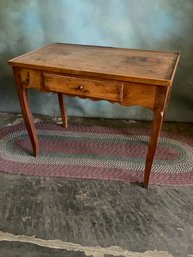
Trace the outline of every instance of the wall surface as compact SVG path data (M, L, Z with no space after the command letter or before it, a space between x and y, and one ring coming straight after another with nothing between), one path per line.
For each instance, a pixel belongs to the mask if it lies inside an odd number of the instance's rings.
M113 46L144 49L161 50L179 50L181 53L181 59L178 67L168 112L165 119L172 121L193 121L193 14L193 0L187 0L87 0L32 0L0 0L0 112L20 112L20 108L18 102L11 70L7 63L8 59L12 58L31 50L52 42L63 42L70 43ZM114 118L137 119L147 120L151 119L151 112L141 107L123 107L103 101L99 102L94 102L87 100L81 100L77 98L67 98L68 114L72 116L105 117ZM44 94L32 90L29 95L30 99L30 103L33 113L53 115L59 115L59 110L56 96L51 94Z

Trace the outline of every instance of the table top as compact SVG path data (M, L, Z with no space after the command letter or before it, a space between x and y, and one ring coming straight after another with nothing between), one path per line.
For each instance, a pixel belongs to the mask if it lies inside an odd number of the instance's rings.
M78 45L58 43L54 43L49 45L17 57L9 61L9 64L13 66L54 72L68 74L94 77L133 82L169 86L171 85L179 59L179 52L167 52L155 51L141 50L122 48L105 47L97 46Z

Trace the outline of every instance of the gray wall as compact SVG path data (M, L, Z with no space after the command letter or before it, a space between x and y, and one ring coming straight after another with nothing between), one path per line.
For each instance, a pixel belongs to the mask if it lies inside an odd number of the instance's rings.
M158 50L179 50L181 53L181 60L177 72L175 80L169 108L166 119L172 121L193 121L193 0L54 0L0 0L0 112L20 112L11 69L7 64L7 60L14 57L36 48L52 42L59 42L101 45ZM136 119L140 119L144 120L151 119L151 112L141 107L123 107L103 101L99 102L94 102L87 100L82 100L75 98L67 98L68 112L69 116L83 116ZM58 115L59 113L56 96L51 94L43 94L32 90L30 93L30 102L33 113L53 115Z

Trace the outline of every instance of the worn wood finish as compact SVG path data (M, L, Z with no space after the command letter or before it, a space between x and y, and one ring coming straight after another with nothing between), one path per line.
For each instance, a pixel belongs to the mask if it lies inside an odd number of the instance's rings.
M128 49L124 49L109 47L104 47L66 44L55 43L23 55L9 61L10 64L19 67L45 70L53 72L95 77L117 80L162 85L170 85L171 81L178 57L178 53L163 52L155 51L149 51Z
M42 90L43 89L42 84L42 75L41 71L25 69L20 68L16 70L20 73L20 78L21 82L25 87L26 88L34 88L38 90Z
M78 96L82 96L113 101L122 102L123 94L123 83L119 82L114 82L101 80L97 80L85 78L84 79L76 77L64 76L55 75L51 74L44 74L44 79L45 89L49 91L56 92L60 92L66 94Z
M18 90L19 99L26 126L32 145L34 154L37 155L39 151L39 145L37 135L29 105L25 89L34 88L41 91L57 93L64 127L67 127L67 117L63 94L71 96L77 96L94 100L106 100L119 103L125 106L134 105L140 105L153 110L153 129L148 151L144 176L144 187L148 186L151 169L160 133L166 107L169 101L169 97L174 76L179 58L179 54L175 52L164 52L139 50L79 45L61 44L55 43L23 55L9 61L9 64L13 66L13 70Z
M154 85L144 84L140 83L130 83L126 82L124 85L124 89L123 100L121 104L127 106L135 105L139 105L150 109L153 110L154 106L155 97L156 93L156 88L158 88Z
M37 156L39 153L40 148L39 147L39 143L36 129L35 128L35 127L32 114L29 106L27 94L27 89L26 89L24 84L22 84L22 80L21 79L20 74L17 69L13 68L14 76L17 87L17 91L23 117L27 130L29 135L33 150L34 155Z
M68 125L67 120L67 115L66 108L64 100L64 97L62 93L58 93L58 98L60 110L63 123L63 125L66 129Z
M68 76L59 76L59 82L58 79L58 74L54 73L49 73L49 77L47 78L48 82L50 78L51 83L46 85L46 75L43 71L18 68L22 82L26 88L34 88L43 92L53 91L54 92L62 92L66 94L71 96L75 95L84 98L88 97L91 99L105 99L113 102L115 101L127 106L132 105L138 105L143 106L152 110L154 106L154 102L156 91L156 86L147 84L131 82L125 82L123 83L106 79L102 80L93 80L93 78L88 77L84 77L84 82L86 81L92 90L91 92L82 92L79 87L81 86L80 81L81 81L80 76L73 76L73 85L68 83L67 88L65 83L62 84L61 81L68 80ZM96 92L91 86L91 85L95 86ZM90 78L94 83L88 82ZM107 84L111 87L108 89ZM99 88L96 86L99 85ZM74 82L77 81L77 83Z
M156 93L155 103L153 113L153 122L151 139L149 145L146 161L144 176L144 185L147 189L149 183L149 179L152 165L159 138L166 108L167 103L168 101L170 88L164 87L158 87Z

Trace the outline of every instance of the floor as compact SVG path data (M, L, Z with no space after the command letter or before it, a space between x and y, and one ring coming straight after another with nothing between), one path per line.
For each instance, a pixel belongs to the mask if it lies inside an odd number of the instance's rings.
M193 256L193 187L150 186L148 190L142 187L121 182L71 179L59 178L32 177L6 174L0 172L0 257L80 257L90 256L95 257L162 257ZM68 123L89 125L96 124L107 126L115 126L150 127L150 122L142 122L119 120L87 119L71 118ZM193 124L165 123L163 130L174 131L193 136ZM0 113L0 127L17 123L23 121L20 115ZM60 122L60 119L41 116L36 116L36 121L43 120L49 122Z

